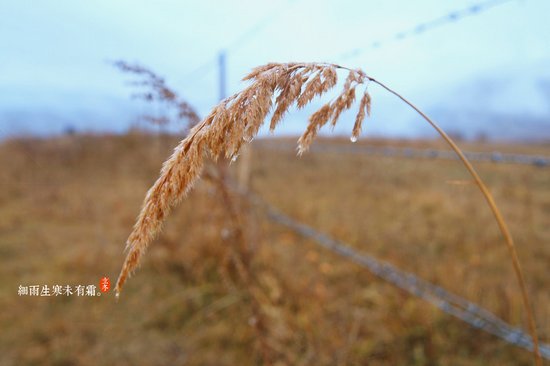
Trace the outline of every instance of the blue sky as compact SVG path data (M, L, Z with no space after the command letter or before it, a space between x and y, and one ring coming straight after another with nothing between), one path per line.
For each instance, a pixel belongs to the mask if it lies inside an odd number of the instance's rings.
M146 65L165 77L169 84L204 114L216 103L218 96L216 57L220 50L227 49L228 92L235 92L243 86L239 79L254 66L273 61L331 61L363 69L401 92L437 118L446 128L469 135L485 131L496 137L511 138L550 137L550 0L519 0L507 1L484 12L399 41L392 38L397 32L413 28L419 24L478 3L478 1L422 0L351 1L299 0L273 1L106 1L82 2L59 0L54 1L0 0L0 134L31 132L59 132L69 123L80 129L125 130L137 115L151 109L129 98L128 77L120 74L106 61L121 59ZM382 90L373 88L374 116L364 132L372 135L413 136L424 134L427 130L413 114ZM291 114L282 128L282 134L303 130L307 111ZM337 133L348 131L351 122L342 124ZM384 41L377 50L369 47L374 41Z

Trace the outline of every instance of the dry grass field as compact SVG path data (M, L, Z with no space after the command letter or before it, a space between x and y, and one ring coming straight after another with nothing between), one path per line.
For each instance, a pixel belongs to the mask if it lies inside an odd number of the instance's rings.
M246 229L251 248L236 247L229 218L213 185L203 179L168 218L163 232L151 247L136 275L127 283L118 303L112 291L100 297L41 297L17 296L18 285L97 284L104 275L115 281L124 256L122 250L146 192L157 177L161 165L179 139L172 136L158 137L136 132L121 136L69 136L43 140L19 139L0 143L0 327L0 360L2 365L179 365L247 365L269 363L280 365L488 365L531 365L531 354L464 324L369 274L366 270L319 248L314 244L265 219L259 210L248 208ZM506 248L483 198L459 162L311 152L297 159L295 152L263 149L261 138L253 143L251 188L283 212L369 254L392 263L482 305L513 325L526 324L521 299ZM477 168L496 198L516 240L542 340L550 342L550 284L548 274L550 254L550 169L524 165L477 163ZM550 145L486 145L463 143L464 150L550 154ZM408 142L366 139L356 144L445 148L439 141ZM232 259L244 254L252 281L244 281ZM349 140L320 139L313 144L350 144ZM232 175L240 161L229 166Z

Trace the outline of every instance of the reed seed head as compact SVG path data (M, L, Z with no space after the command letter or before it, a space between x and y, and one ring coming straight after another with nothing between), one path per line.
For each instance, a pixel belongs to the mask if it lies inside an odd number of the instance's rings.
M162 224L171 209L189 190L200 174L205 157L209 156L216 161L222 155L228 158L237 156L241 147L255 136L269 113L274 108L270 123L270 130L274 129L291 107L303 108L315 98L324 94L336 85L338 80L337 69L345 70L348 74L342 91L334 100L324 105L309 118L308 126L298 141L300 155L308 149L320 129L330 120L332 125L336 123L342 112L351 108L355 100L356 88L371 80L362 70L350 70L334 64L316 63L271 63L254 69L243 79L250 81L250 85L216 105L208 115L191 129L187 137L178 144L170 157L163 165L158 179L148 191L136 222L126 244L126 248L128 252L116 285L116 292L119 294L125 282L137 267L143 254L156 235L160 232ZM365 91L361 100L352 134L353 139L358 137L365 114L370 115L370 95Z

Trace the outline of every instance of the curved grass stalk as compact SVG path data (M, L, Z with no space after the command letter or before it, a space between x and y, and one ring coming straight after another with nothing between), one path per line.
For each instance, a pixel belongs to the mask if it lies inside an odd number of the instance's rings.
M337 69L347 70L348 74L341 93L310 116L307 128L298 141L298 154L305 153L321 128L328 123L334 126L342 113L354 104L357 88L363 85L364 89L352 133L352 142L358 138L364 118L370 114L371 98L366 88L369 82L373 82L396 96L416 111L435 129L457 154L483 194L492 211L508 247L516 277L520 286L533 344L536 365L542 365L535 321L527 292L523 274L512 237L505 221L487 187L460 149L444 131L418 108L399 94L359 69L353 69L330 63L273 63L255 68L244 80L250 80L252 85L224 100L212 109L211 113L191 130L188 136L179 143L171 157L164 163L160 176L148 192L135 225L127 241L128 252L115 287L118 296L126 280L137 267L146 248L160 231L163 222L170 210L185 194L200 175L206 154L215 160L224 155L228 158L235 158L244 144L252 140L274 106L269 129L274 130L285 114L294 105L301 109L316 97L321 96L337 84Z
M521 291L522 299L526 311L529 329L530 334L533 340L533 351L535 355L535 365L542 366L542 360L539 347L539 343L535 320L526 287L524 276L514 242L509 229L491 193L475 169L458 146L439 126L417 107L405 98L384 84L372 78L369 79L374 83L377 84L392 94L396 96L412 108L435 129L438 133L448 144L457 155L475 181L487 202L498 224L500 230L505 240L512 262L515 274L517 278Z

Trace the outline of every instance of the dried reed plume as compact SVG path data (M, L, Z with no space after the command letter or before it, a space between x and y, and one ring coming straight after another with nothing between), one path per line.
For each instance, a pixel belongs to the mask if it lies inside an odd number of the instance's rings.
M341 114L353 105L358 87L362 88L362 94L352 133L351 141L356 141L360 133L363 120L370 113L371 99L367 91L368 82L373 82L395 95L421 115L442 137L458 155L482 192L493 213L507 244L515 273L519 283L533 341L536 364L541 365L536 327L519 261L510 232L491 194L473 167L452 139L421 111L409 101L382 83L367 75L360 69L350 69L336 64L320 63L272 63L256 68L244 78L252 83L243 90L225 99L212 109L209 115L193 127L187 137L180 142L171 156L163 165L160 176L147 193L142 208L126 245L128 252L115 288L118 296L127 278L134 271L147 247L161 228L162 223L172 207L182 198L199 176L207 155L216 161L221 155L235 160L243 143L251 141L273 108L269 129L273 131L289 109L295 105L301 109L315 98L325 93L337 84L337 70L345 70L347 77L339 95L310 116L308 126L298 141L298 154L306 152L320 129L329 122L334 127Z

